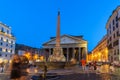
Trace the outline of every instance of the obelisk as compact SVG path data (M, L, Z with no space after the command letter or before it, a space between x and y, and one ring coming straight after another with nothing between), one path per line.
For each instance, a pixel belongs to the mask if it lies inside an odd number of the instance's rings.
M56 33L56 47L60 47L60 11L58 11L58 20Z
M53 50L53 54L49 57L49 61L54 61L57 62L55 61L60 62L62 61L62 62L66 61L66 59L64 55L63 56L63 51L60 45L60 11L58 11L58 18L57 16L58 20L57 24L56 37L56 41L55 48Z

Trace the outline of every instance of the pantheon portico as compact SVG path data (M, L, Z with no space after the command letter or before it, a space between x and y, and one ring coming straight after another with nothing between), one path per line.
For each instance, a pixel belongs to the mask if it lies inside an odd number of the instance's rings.
M64 35L60 36L60 42L61 40L60 45L62 47L64 56L66 57L66 61L70 61L72 58L78 60L76 61L80 61L82 58L86 59L87 53L87 41L83 39L83 36L75 36L67 35ZM51 37L51 39L47 42L43 44L44 52L44 56L46 57L46 61L50 55L53 54L53 48L55 47L56 41L56 37Z

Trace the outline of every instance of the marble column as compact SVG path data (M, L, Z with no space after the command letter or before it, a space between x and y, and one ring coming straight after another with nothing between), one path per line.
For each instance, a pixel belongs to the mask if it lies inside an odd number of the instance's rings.
M71 48L73 49L72 52L72 57L74 60L75 56L75 53L74 52L75 48Z
M85 56L86 54L85 58L87 58L88 51L86 46L85 48Z
M78 57L80 58L78 58L80 62L81 58L81 50L80 46L78 52L79 56Z
M49 48L49 57L51 54L51 48Z
M69 48L67 48L67 63L69 60Z
M85 60L87 57L87 48L85 46L83 49L83 56L82 56Z

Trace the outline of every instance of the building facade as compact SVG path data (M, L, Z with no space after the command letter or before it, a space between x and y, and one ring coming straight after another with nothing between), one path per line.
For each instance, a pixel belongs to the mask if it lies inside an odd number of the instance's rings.
M88 61L95 61L108 62L108 54L107 41L107 35L105 35L102 39L92 51L89 55L88 53Z
M4 60L9 60L15 52L15 40L16 40L11 31L11 28L10 27L6 25L1 22L0 23L0 62Z
M89 62L93 61L92 55L93 57L92 52L88 52L87 57L87 62Z
M109 18L106 25L107 33L108 39L107 37L108 51L109 55L108 55L110 63L111 62L116 61L120 61L120 6L118 6L113 12L111 16Z
M15 51L16 54L22 55L27 52L28 52L32 55L37 54L35 53L40 54L41 54L40 51L40 49L38 48L36 48L22 44L16 44Z
M62 47L64 56L66 57L66 61L71 61L71 59L77 59L75 60L79 61L83 58L86 58L87 52L88 51L87 48L87 41L82 39L84 38L81 36L76 36L64 35L60 37L60 42L61 40L60 45ZM53 49L55 46L56 42L56 38L54 37L52 38L51 39L51 40L43 44L44 52L46 58L48 58L52 53L53 55Z
M36 60L39 59L42 54L42 50L38 48L36 48L22 44L16 44L15 51L15 53L19 55L23 55L27 57L29 60L30 61Z

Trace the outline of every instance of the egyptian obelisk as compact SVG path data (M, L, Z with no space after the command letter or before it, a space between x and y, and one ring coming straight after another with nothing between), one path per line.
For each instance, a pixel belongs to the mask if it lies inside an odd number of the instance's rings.
M53 54L49 57L49 61L54 61L59 62L63 61L62 62L66 61L66 59L64 55L63 56L63 51L60 45L60 11L58 11L58 15L57 20L58 18L57 24L56 37L56 41L55 48L53 50Z
M60 47L60 11L58 11L58 20L56 33L56 47Z

